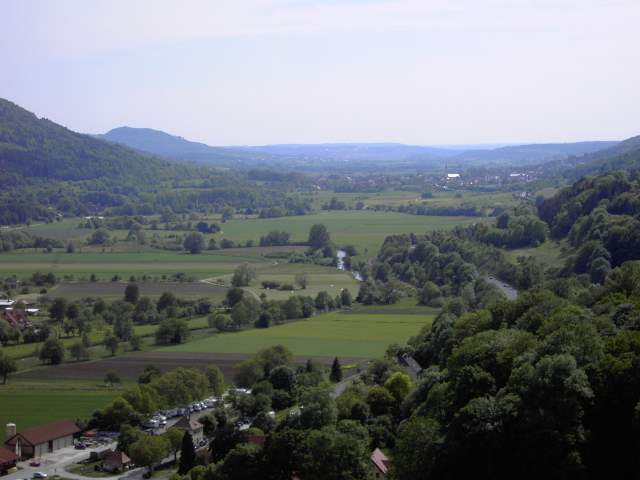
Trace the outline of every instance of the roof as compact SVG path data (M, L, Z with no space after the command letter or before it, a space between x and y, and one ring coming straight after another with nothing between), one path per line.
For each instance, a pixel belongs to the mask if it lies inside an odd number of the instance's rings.
M173 427L184 430L187 430L191 432L202 429L203 425L197 421L184 416L174 424Z
M115 450L108 453L104 458L104 462L106 462L118 465L124 465L130 463L131 459L123 452L119 450Z
M8 445L15 445L17 437L20 437L28 443L35 446L52 440L75 434L81 431L73 421L69 420L62 420L60 421L54 422L18 433L5 442Z
M1 447L0 448L0 464L4 464L11 463L15 462L18 458L15 454L15 453L8 449Z
M375 466L381 473L386 474L388 471L389 458L377 447L372 453L370 457Z

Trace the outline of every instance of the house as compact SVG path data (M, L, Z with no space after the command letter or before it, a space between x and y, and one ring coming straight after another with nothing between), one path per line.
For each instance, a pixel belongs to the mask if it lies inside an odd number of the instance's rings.
M0 311L0 318L8 323L11 327L16 329L22 331L32 326L32 323L29 318L27 311L18 309L9 308L4 310Z
M124 472L131 464L131 459L123 452L118 450L115 450L108 452L104 459L102 465L103 470L109 472Z
M378 479L385 478L389 470L390 462L387 456L377 447L372 453L370 457L374 473L374 478Z
M81 431L74 422L70 420L62 420L27 430L23 432L19 432L9 438L4 444L11 450L22 460L35 457L39 457L63 448L73 446L74 435Z
M204 439L203 425L196 420L191 419L186 416L184 416L174 424L173 427L190 433L193 439L194 444L197 445Z
M14 300L8 299L0 299L0 309L5 309L11 307L16 303Z
M419 378L420 373L422 372L422 368L412 356L405 353L398 356L398 361L400 365L407 374L415 381Z
M15 467L17 462L18 458L11 450L1 447L0 448L0 474L5 474L11 469Z
M461 175L458 173L447 173L447 180L453 180L460 179Z

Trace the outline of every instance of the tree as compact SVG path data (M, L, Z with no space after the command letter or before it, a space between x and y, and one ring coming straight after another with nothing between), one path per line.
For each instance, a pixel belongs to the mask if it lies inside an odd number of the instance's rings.
M146 435L143 431L136 427L127 424L123 424L120 429L120 433L118 439L117 450L124 452L128 455L130 455L130 449L131 445L140 440L144 438Z
M177 344L183 343L189 336L189 330L187 321L184 319L166 319L161 322L156 332L155 338L158 345Z
M349 290L345 288L341 291L340 295L340 299L342 306L347 307L351 307L352 303L352 296Z
M221 396L224 391L225 381L224 376L221 370L216 366L210 366L205 369L205 374L208 378L210 391L216 396Z
M124 293L124 300L129 303L134 304L138 302L140 295L139 286L134 283L129 283L126 287Z
M305 273L299 273L295 275L295 282L300 288L304 290L307 288L308 284L308 275Z
M107 230L103 228L98 228L100 229L95 230L91 236L88 240L88 245L108 245L110 242L110 235Z
M182 439L180 461L178 471L179 474L184 475L195 466L196 461L196 457L195 450L193 443L193 439L191 435L188 431L185 431Z
M162 375L161 370L157 366L152 364L147 364L144 368L138 379L138 384L148 384Z
M295 388L296 380L295 373L290 367L283 365L277 367L272 370L269 375L269 381L274 389L283 390L290 394L292 394Z
M182 447L184 432L179 429L174 427L170 427L164 434L164 436L168 442L170 451L174 454L174 461L178 462L177 461L177 456Z
M411 391L414 387L412 380L405 372L395 372L385 381L384 386L393 396L398 403L402 402L404 399Z
M233 275L231 282L234 287L244 287L249 286L251 281L257 279L257 275L256 271L254 267L247 263L243 263L236 268Z
M337 357L335 357L333 362L332 365L330 375L330 380L335 383L339 382L342 380L343 376L342 368L339 361Z
M43 362L47 362L47 361L53 365L57 365L61 363L64 359L65 353L65 349L63 344L60 340L56 339L49 339L45 341L40 350L39 357Z
M112 371L108 372L107 372L104 378L104 383L110 386L115 386L113 385L118 384L122 381L121 380L117 373Z
M66 299L62 298L56 298L52 303L49 309L50 318L59 323L62 323L64 320L67 308L67 303Z
M177 299L172 292L163 292L159 298L156 305L158 312L161 312L165 310L170 307L177 306Z
M434 419L415 416L405 422L400 429L394 455L393 469L397 480L412 480L420 478L430 478L435 468L438 456L443 440L439 434L439 425Z
M330 241L330 236L328 232L326 227L322 224L316 224L311 227L309 232L308 243L311 247L315 249L319 249L327 245Z
M133 334L129 340L129 342L131 347L134 351L138 351L142 349L143 341L142 336L135 334L134 335Z
M0 375L3 379L3 384L6 384L8 378L11 373L17 372L17 365L14 359L6 355L0 351Z
M115 356L119 346L119 341L117 337L113 334L112 333L108 333L105 338L104 341L105 348L110 352L112 356Z
M81 342L76 342L68 348L70 355L77 361L88 359L90 355L87 347Z
M190 232L185 238L183 244L184 249L188 251L192 254L197 254L201 253L204 248L204 238L202 234L198 232Z
M129 449L130 456L134 463L148 468L150 472L153 470L153 466L162 461L169 452L169 444L167 439L163 436L146 435L131 445Z

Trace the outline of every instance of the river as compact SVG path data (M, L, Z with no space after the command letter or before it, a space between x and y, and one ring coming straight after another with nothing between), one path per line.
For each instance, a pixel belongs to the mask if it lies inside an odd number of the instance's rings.
M348 271L345 267L344 259L347 255L345 251L341 250L337 250L337 268L340 270ZM354 271L350 271L355 279L359 281L363 281L363 279L359 272Z

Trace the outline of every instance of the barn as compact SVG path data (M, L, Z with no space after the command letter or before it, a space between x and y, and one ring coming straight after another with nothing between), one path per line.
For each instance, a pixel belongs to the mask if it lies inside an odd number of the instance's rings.
M6 447L17 455L20 459L37 458L65 447L73 446L74 435L81 431L74 422L70 420L62 420L30 429L23 432L19 432L9 438L5 443Z

